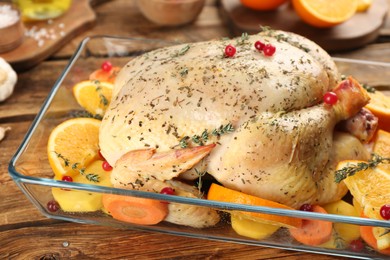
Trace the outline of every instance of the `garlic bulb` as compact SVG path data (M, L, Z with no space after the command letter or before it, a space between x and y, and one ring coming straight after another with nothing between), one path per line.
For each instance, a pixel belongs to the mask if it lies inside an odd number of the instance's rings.
M15 85L17 81L17 75L16 73L10 65L10 64L0 57L0 102L1 102L8 98L13 92Z

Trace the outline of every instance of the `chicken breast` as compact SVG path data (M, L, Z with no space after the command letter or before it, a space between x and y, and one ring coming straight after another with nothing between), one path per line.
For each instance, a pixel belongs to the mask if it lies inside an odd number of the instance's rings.
M354 115L368 102L368 96L355 80L349 79L341 83L336 66L329 55L316 44L298 35L279 31L265 30L258 34L230 40L218 40L174 46L155 50L132 60L121 70L115 83L113 98L101 124L100 135L100 146L102 154L114 168L113 179L114 186L132 188L136 187L133 177L137 174L146 180L155 175L166 176L163 181L178 180L190 170L207 171L225 186L295 207L304 203L323 204L340 198L346 191L345 186L332 182L332 170L340 159L362 159L368 156L361 142L350 134L334 134L335 124ZM175 153L185 148L208 145L217 144L195 160L190 166L181 157L173 162L158 161L162 165L169 165L159 172L154 160L150 160L141 167L126 172L124 165L131 163L123 159L130 151L152 149L157 154ZM266 56L254 47L254 43L259 40L277 47L274 56ZM327 106L322 103L323 94L331 90L336 90L339 100L335 106ZM225 57L224 50L228 44L234 45L237 51L233 57ZM353 153L348 149L338 149L348 142L353 148ZM151 181L142 181L142 188L147 187ZM114 171L117 162L122 170ZM157 169L154 173L142 169Z

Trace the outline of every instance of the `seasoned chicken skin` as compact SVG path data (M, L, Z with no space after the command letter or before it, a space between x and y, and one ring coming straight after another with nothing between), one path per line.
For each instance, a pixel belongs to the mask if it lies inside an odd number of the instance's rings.
M341 198L347 190L344 186L333 182L333 169L340 159L365 159L368 155L360 141L348 133L334 133L334 128L337 123L355 115L369 101L365 91L351 78L341 83L336 66L328 54L313 42L298 35L279 31L266 30L258 34L231 40L218 40L180 45L154 50L130 61L120 72L115 83L113 98L101 124L100 135L100 146L102 154L114 168L112 180L114 186L124 188L148 189L153 186L156 175L163 176L161 182L177 181L185 175L205 170L225 186L298 208L303 203L322 204ZM152 149L155 154L177 153L183 146L194 147L216 143L212 149L189 165L181 157L160 171L143 173L142 169L152 169L153 160L149 160L139 168L125 169L131 162L126 159L131 151ZM275 55L268 57L254 48L254 43L259 40L276 47ZM323 105L322 100L324 93L333 90L338 93L339 101L335 106ZM224 50L228 44L234 45L237 51L234 57L225 57ZM141 187L133 184L141 182L136 176L143 178ZM231 131L218 131L232 125Z

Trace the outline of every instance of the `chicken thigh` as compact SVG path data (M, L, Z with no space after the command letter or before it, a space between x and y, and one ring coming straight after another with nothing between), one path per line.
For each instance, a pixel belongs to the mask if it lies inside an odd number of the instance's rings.
M103 155L114 168L111 179L115 187L146 190L158 192L155 186L162 187L170 182L179 180L189 173L197 173L206 171L227 187L285 204L296 208L305 203L322 204L341 198L346 192L345 185L333 182L333 171L337 162L343 159L366 159L368 155L360 140L347 133L335 133L335 124L355 115L368 101L368 96L356 81L350 78L342 82L336 67L330 56L316 44L305 38L295 34L279 31L265 30L258 34L230 40L218 40L180 45L154 50L130 61L120 72L115 83L113 98L101 124L100 133L100 148ZM267 56L253 46L256 41L274 45L276 49L274 56ZM323 95L330 90L336 91L339 101L333 106L322 103ZM232 57L225 57L224 48L230 44L235 46L236 54ZM143 162L134 163L134 151L145 157ZM197 160L191 160L183 155L187 153ZM204 148L194 150L199 145Z

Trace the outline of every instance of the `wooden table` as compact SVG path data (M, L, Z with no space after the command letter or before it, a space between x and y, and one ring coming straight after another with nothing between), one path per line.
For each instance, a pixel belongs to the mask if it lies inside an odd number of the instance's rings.
M15 152L46 96L80 42L85 36L99 34L110 34L126 36L136 36L184 41L189 42L229 36L229 31L219 17L215 1L209 1L197 21L192 25L175 28L161 28L147 21L139 12L133 1L117 0L103 3L94 7L97 14L97 21L94 27L68 43L48 59L33 68L18 74L19 78L15 91L11 98L0 104L0 126L13 128L0 144L0 259L176 259L311 259L334 259L335 257L222 242L204 240L151 233L72 223L48 219L41 215L10 178L7 168L10 159ZM390 62L390 43L388 38L390 27L388 21L378 41L358 50L335 54L337 56Z

